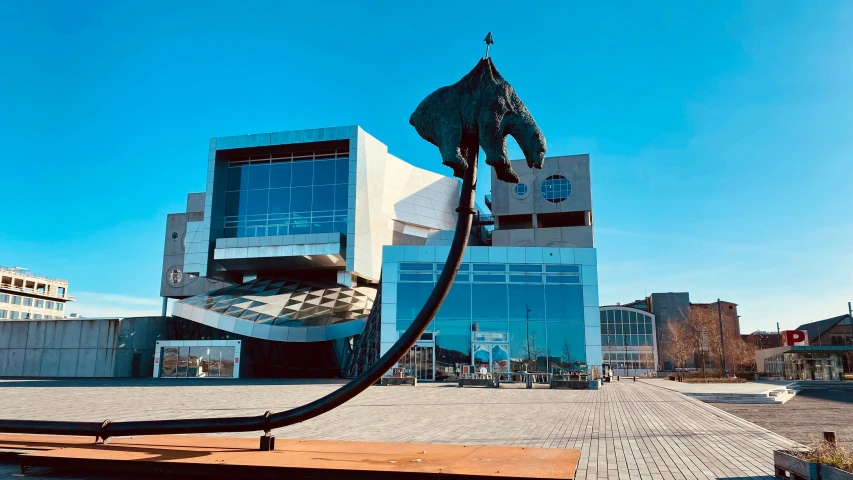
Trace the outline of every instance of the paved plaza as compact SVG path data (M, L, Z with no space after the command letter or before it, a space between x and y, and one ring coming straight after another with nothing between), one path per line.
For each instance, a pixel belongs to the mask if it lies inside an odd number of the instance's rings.
M451 384L422 384L416 387L373 387L345 405L321 417L273 432L280 438L482 444L552 448L576 448L582 450L578 479L741 479L772 478L772 450L793 445L789 440L723 411L669 390L645 383L624 381L607 385L598 391L551 390L544 388L529 390L508 386L497 389L459 388ZM339 385L331 382L259 381L194 381L193 385L181 381L113 380L61 382L41 381L0 381L0 403L4 418L89 421L251 415L295 407L334 390ZM0 464L0 478L8 478L12 470L9 463Z
M836 432L837 441L848 448L853 450L853 390L845 389L834 389L829 387L821 390L805 389L783 405L757 405L715 404L715 406L804 444L814 443L822 439L824 430Z

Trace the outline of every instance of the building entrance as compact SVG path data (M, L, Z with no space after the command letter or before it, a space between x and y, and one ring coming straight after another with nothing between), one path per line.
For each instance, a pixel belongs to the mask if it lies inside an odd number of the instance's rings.
M405 375L415 377L420 381L435 381L435 341L432 333L424 333L421 338L415 345L401 360L399 364L404 370Z
M473 332L472 337L472 363L477 374L484 368L491 373L508 373L510 364L509 349L509 345L506 333L478 332Z

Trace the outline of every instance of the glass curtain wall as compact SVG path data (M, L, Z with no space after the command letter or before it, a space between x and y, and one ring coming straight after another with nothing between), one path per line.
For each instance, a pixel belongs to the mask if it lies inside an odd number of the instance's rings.
M626 310L612 309L614 310L601 310L600 317L603 361L610 364L614 371L627 370L642 371L655 370L653 348L653 333L652 316L643 313Z
M263 155L229 160L225 203L224 236L228 238L340 232L346 233L349 161L348 151L333 151Z
M448 296L427 331L435 333L437 378L448 378L463 366L472 364L475 333L501 333L508 343L490 345L491 359L502 367L509 356L509 371L522 370L548 372L576 369L585 364L585 351L582 284L578 265L485 264L462 264ZM397 290L397 330L402 331L409 327L430 293L444 264L422 263L400 263Z
M234 361L235 347L231 346L176 346L174 347L163 347L160 358L160 378L221 377L234 377Z

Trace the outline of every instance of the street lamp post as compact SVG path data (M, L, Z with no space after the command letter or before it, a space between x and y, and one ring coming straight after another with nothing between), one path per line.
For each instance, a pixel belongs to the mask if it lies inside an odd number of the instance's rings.
M717 303L718 317L720 330L721 352L721 361L722 375L724 378L727 377L725 355L724 339L722 318L721 302L718 298Z

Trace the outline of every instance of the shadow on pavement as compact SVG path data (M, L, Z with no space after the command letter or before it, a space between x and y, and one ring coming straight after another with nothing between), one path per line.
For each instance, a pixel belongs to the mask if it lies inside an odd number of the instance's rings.
M0 389L7 388L61 388L74 387L81 388L104 387L178 387L185 386L230 387L243 385L248 386L303 385L343 385L350 379L266 379L262 378L242 379L220 379L216 378L184 379L125 378L83 379L0 379Z

